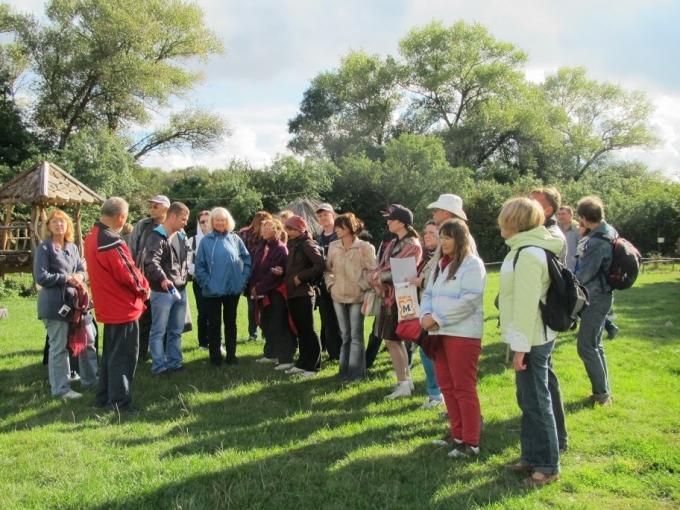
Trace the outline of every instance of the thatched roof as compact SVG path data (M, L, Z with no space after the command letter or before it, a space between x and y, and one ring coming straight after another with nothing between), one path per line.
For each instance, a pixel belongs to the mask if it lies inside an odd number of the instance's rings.
M295 214L304 218L308 226L308 231L313 234L316 234L323 230L317 219L316 212L318 206L321 202L310 199L300 199L302 200L295 201L285 205L282 210L289 210L295 213Z
M65 206L78 204L93 205L101 205L105 199L86 186L53 163L45 161L35 165L31 168L14 178L0 189L0 204L17 204Z

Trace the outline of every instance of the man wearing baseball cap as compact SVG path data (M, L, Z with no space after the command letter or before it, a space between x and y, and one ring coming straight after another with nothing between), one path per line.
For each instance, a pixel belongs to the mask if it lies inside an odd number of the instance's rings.
M325 282L322 278L319 285L319 295L318 304L321 321L321 332L320 336L322 344L322 348L326 350L330 360L339 360L342 340L332 298L330 293L326 287ZM326 259L330 243L338 239L335 231L334 222L336 215L334 209L330 203L322 203L317 206L316 212L317 218L322 229L314 238L322 255Z
M149 216L137 222L131 234L129 246L129 250L137 268L144 274L144 261L146 253L145 247L147 239L152 231L165 221L170 202L167 196L157 195L152 198L147 200L149 204ZM145 301L146 309L139 318L139 361L142 362L146 361L148 355L149 339L151 324L152 322L150 301Z

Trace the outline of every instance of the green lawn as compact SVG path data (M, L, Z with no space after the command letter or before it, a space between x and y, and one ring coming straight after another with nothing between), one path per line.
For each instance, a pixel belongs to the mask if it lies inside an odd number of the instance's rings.
M9 319L0 322L0 508L115 508L192 509L215 508L311 509L442 508L679 508L680 497L680 273L644 273L633 289L615 295L620 335L606 344L615 403L609 408L594 407L585 400L591 390L571 333L560 336L554 357L564 393L571 450L562 457L562 481L542 489L524 489L520 484L521 476L503 472L502 465L518 456L519 411L514 398L513 371L504 362L505 346L499 343L496 312L492 304L498 285L498 273L490 274L486 298L487 324L479 375L479 389L486 426L482 438L482 456L476 461L454 460L429 442L446 431L435 410L418 410L425 397L424 375L418 359L414 367L416 397L387 403L383 399L393 386L389 357L383 352L366 382L346 388L334 380L338 365L327 365L317 378L308 380L287 376L253 362L261 354L262 342L246 343L245 302L240 308L239 366L210 367L204 352L198 352L195 332L183 336L186 371L158 380L150 376L150 363L139 367L135 382L135 404L145 411L136 417L101 415L91 407L92 391L79 401L65 402L51 398L45 369L41 365L44 327L36 318L35 298L10 298L1 303L9 309Z

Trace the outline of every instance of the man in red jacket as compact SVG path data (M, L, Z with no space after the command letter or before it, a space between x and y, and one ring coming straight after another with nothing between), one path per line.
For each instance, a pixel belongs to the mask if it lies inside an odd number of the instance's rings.
M135 414L139 411L132 406L132 382L136 368L139 346L139 332L138 319L144 309L144 302L149 296L149 284L135 266L127 246L118 233L125 223L128 215L128 203L121 198L112 197L103 204L100 219L85 237L85 254L97 321L104 324L103 353L100 365L100 374L95 401L95 407L102 407L114 412Z

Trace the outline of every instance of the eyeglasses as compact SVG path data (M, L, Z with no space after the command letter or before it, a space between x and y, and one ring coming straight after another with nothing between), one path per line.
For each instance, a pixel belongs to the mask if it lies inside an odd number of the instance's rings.
M276 229L274 228L262 228L263 232L267 232L276 231Z

